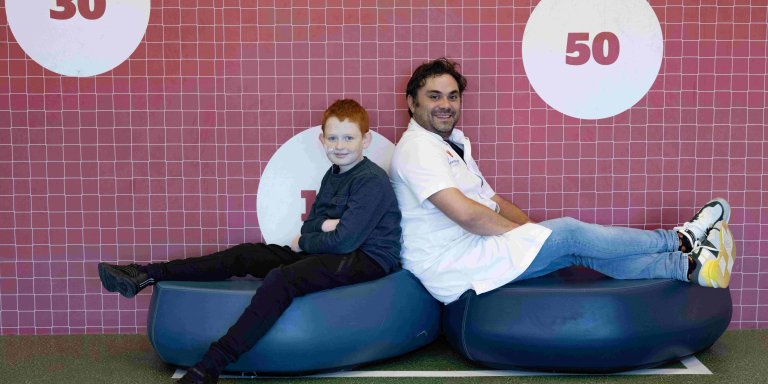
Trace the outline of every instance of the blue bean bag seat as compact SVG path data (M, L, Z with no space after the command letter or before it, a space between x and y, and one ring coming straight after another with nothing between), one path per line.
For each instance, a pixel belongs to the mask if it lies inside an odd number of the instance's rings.
M509 284L480 296L471 291L446 307L443 313L443 329L450 344L468 359L493 368L570 372L613 372L658 365L704 350L713 344L728 327L732 312L731 297L728 289L713 289L673 280L615 280L588 269L573 267L537 278Z
M250 350L225 370L280 374L293 374L337 370L400 355L426 345L433 341L439 334L441 305L430 295L410 272L402 270L377 280L323 291L297 298L268 333ZM148 316L148 335L152 345L163 361L180 366L191 366L201 358L212 342L220 338L237 319L260 285L259 279L213 282L160 282L154 288Z

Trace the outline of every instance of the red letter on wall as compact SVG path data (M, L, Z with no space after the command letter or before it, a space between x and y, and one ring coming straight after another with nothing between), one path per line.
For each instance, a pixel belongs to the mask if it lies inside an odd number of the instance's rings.
M301 220L304 221L308 218L311 208L315 201L317 195L317 191L313 190L301 190L301 198L305 200L305 212L301 215Z

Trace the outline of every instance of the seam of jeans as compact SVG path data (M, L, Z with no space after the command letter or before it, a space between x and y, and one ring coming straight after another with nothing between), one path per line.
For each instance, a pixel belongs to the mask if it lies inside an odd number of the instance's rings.
M588 288L580 286L579 291L583 291L587 292L592 291L599 292L603 291L626 290L643 290L648 289L649 286L654 286L662 284L668 284L678 281L675 279L670 279L661 278L657 279L630 279L634 282L632 286L608 287ZM551 292L573 292L573 287L559 288L533 287L525 287L515 286L515 292L540 292L544 291ZM622 281L622 279L613 279L616 280Z
M464 312L462 316L461 340L462 346L466 355L468 359L474 361L471 355L467 346L466 339L466 331L467 319L471 302L472 295L470 293L467 297L467 303L464 308Z

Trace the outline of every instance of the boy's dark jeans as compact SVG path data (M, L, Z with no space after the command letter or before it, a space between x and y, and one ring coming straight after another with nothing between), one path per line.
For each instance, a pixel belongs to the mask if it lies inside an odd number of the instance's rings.
M198 365L211 373L219 374L227 365L252 348L274 324L295 298L313 292L378 279L387 274L378 263L361 251L357 250L348 254L315 254L311 255L296 253L286 246L246 243L206 256L160 263L154 263L147 266L148 273L158 281L169 280L198 281L212 281L223 280L233 276L251 275L263 279L262 284L243 313L226 334L214 343Z

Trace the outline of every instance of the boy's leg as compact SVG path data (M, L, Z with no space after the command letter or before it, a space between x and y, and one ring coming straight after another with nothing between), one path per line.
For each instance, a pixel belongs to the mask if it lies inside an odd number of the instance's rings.
M197 371L216 378L223 369L253 347L257 342L274 324L291 303L294 298L326 289L368 281L380 278L386 274L378 263L362 252L356 251L345 255L330 254L309 256L295 263L277 268L269 272L247 308L225 335L213 343L200 362L196 364L190 372Z
M158 281L170 280L183 281L217 281L226 279L230 277L250 275L260 278L264 277L273 269L283 265L291 264L305 257L292 251L289 247L272 244L254 243L244 243L227 249L204 256L149 264L145 267L149 275Z
M118 292L122 295L129 298L134 296L145 287L164 280L205 281L213 281L222 280L234 276L243 276L250 274L256 277L264 277L271 270L281 265L293 263L303 257L284 246L246 243L242 244L205 256L150 264L145 266L134 264L120 266L107 263L99 263L98 268L100 278L103 286L110 292Z
M570 265L579 265L588 267L615 278L628 279L668 278L687 281L688 257L679 251L679 238L674 230L643 230L631 228L604 226L586 223L570 218L560 218L539 223L552 230L552 235L547 239L531 265L516 281L540 276Z

